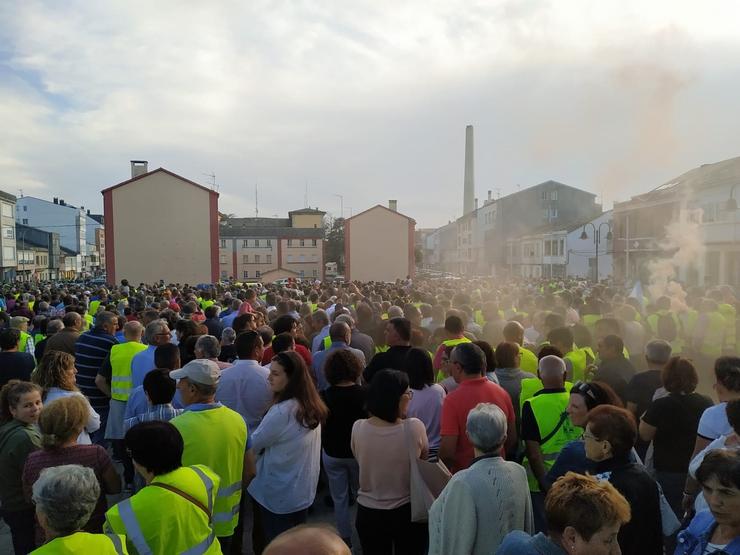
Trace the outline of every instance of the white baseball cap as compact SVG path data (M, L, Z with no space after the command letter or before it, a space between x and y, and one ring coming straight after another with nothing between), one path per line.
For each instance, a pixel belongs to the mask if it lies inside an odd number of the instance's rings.
M221 372L220 368L215 362L208 359L197 359L189 362L181 368L170 372L169 376L174 379L188 378L190 380L205 385L216 385L219 380Z

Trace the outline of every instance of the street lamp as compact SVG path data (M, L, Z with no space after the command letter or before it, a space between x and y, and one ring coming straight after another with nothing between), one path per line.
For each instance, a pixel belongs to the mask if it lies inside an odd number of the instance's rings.
M612 240L613 236L610 223L606 222L603 222L597 227L591 222L584 225L580 238L582 240L588 239L588 236L586 232L586 227L590 225L594 231L593 235L595 247L595 280L597 284L599 281L598 260L599 254L599 247L601 239L601 226L607 226L607 230L606 240Z
M340 200L340 216L343 220L343 195L338 194L334 194L334 196L338 197Z

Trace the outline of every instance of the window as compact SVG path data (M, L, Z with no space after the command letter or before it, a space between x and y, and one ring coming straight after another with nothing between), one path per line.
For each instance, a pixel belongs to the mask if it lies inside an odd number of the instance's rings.
M300 270L299 275L300 278L304 278L304 270Z
M254 245L255 247L259 247L260 245L260 241L259 239L255 239L254 241Z
M305 255L301 254L299 257L299 261L302 263L306 262L305 261Z
M272 262L272 255L268 254L267 256L266 254L266 262L267 264L271 264Z
M14 227L8 226L4 226L2 229L2 234L3 238L8 239L14 239L15 235L15 231Z
M293 262L292 258L293 260L293 255L289 254L287 256L287 261L288 263L292 263Z
M559 255L562 256L564 255L564 247L565 241L564 239L560 239L559 242Z
M254 262L256 263L260 263L260 255L255 255L254 258Z
M221 278L223 279L227 278L227 272L226 270L222 270L221 273Z
M304 239L300 239L300 247L304 247L305 245L305 241Z
M242 248L248 248L248 240L246 239L245 238L242 242Z
M249 278L249 274L247 270L246 269L243 273L243 279L247 279Z
M271 247L272 246L271 239L267 239L266 241L266 245L269 247Z
M29 219L25 218L21 220L23 225L28 225L28 220Z
M317 241L318 240L314 239L312 241L312 246L315 247L317 246Z
M547 200L548 198L548 191L542 191L541 194L541 200Z
M255 272L255 276L258 280L261 276L261 273L259 270Z
M248 254L244 254L242 258L244 264L248 264L249 262L249 256Z
M552 243L550 240L546 240L545 243L544 252L544 256L550 256L551 254L551 249Z
M27 212L27 205L24 205L23 207L23 211L26 212Z
M11 204L5 203L3 201L2 206L2 213L1 211L2 216L10 218L16 217L15 216L13 212L13 207Z
M558 217L558 209L556 208L550 208L549 211L549 219L552 220L557 219Z
M292 239L288 239L287 241L287 245L288 247L292 247L293 246L292 243Z
M220 255L220 264L226 264L226 255L222 255L224 254Z
M226 241L225 239L221 239L220 242L220 248L226 248Z
M312 273L313 277L317 277L318 275L318 271L315 269L313 269Z
M557 190L553 190L550 194L550 200L555 201L559 200L558 199L558 192Z

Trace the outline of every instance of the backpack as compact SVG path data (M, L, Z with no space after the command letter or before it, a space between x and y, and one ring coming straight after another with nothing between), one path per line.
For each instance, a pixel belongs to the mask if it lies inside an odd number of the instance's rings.
M670 342L674 341L678 336L677 325L671 313L663 313L658 315L657 326L657 334L658 338Z

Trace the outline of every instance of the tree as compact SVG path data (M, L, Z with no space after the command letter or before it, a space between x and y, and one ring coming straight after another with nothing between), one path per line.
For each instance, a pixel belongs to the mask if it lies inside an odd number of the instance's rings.
M325 225L325 235L327 243L326 252L326 262L337 262L337 270L339 274L344 274L344 251L345 247L344 238L344 218L327 218Z

